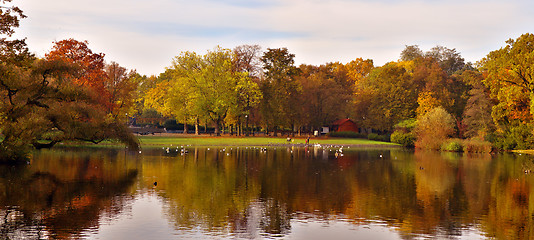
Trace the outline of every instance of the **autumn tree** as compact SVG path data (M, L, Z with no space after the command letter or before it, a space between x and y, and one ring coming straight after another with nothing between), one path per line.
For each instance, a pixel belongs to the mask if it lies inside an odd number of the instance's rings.
M294 65L294 59L295 55L290 53L287 48L280 48L274 49L268 48L261 58L266 79L261 82L260 87L263 94L263 100L260 107L264 122L268 128L273 127L275 131L275 135L278 128L283 127L294 127L297 117L296 110L297 106L296 102L300 87L295 80L297 73L297 69Z
M76 72L77 68L71 64L56 60L35 60L30 69L16 68L9 66L1 65L0 74L2 81L2 104L0 108L2 117L0 124L4 138L0 145L2 153L2 159L22 159L27 151L30 143L36 148L51 147L57 143L68 140L80 140L98 143L106 139L117 139L127 144L134 149L138 147L138 142L124 125L107 118L99 103L88 89L81 87L75 83L71 76Z
M234 117L232 122L236 123L241 126L243 118L245 118L246 127L248 127L248 121L249 117L253 112L252 110L259 104L263 96L257 83L253 81L246 73L243 77L238 78L237 84L235 88L236 99L236 103L230 110L230 116Z
M494 108L492 113L494 120L500 124L504 125L516 120L523 123L531 122L534 109L532 101L534 89L534 69L530 66L534 65L534 34L527 33L516 39L508 39L506 47L491 52L481 61L482 69L487 75L484 81L485 85L490 89L492 98L496 99L498 103Z
M261 46L257 45L241 45L233 48L234 59L233 63L234 71L239 72L246 72L250 77L255 78L260 78L262 74L262 63L260 59L261 58L262 50Z
M450 49L446 47L437 45L439 46L434 47L429 51L425 53L425 57L430 57L436 60L439 64L442 69L449 75L451 75L456 72L462 70L466 66L465 61L461 56L462 55L455 50L457 49Z
M492 117L498 128L496 132L502 147L507 148L530 148L534 146L534 142L531 136L534 129L532 122L534 110L534 104L533 100L534 94L534 70L532 67L534 64L534 34L526 33L515 39L510 39L506 41L507 45L501 49L490 52L480 63L482 72L487 75L484 81L485 86L490 90L490 97L497 103L492 109Z
M296 79L301 87L298 106L301 106L296 110L299 115L299 124L309 126L313 129L317 129L323 126L327 126L336 120L349 117L351 111L352 97L352 78L349 77L349 73L343 65L339 63L331 63L320 66L304 65L299 66L299 74Z
M136 98L136 92L140 79L138 75L135 71L129 71L115 62L105 65L106 78L104 82L104 87L109 94L108 105L109 109L108 112L112 113L114 117L121 117L134 112L134 106Z
M413 80L411 72L401 63L391 62L381 67L373 69L369 76L356 86L355 99L355 111L359 116L359 120L364 126L378 130L389 132L393 131L393 126L402 120L415 117L416 107L417 109L418 85Z
M343 66L346 70L347 78L348 76L350 80L352 84L352 86L351 87L361 81L361 80L369 75L371 71L374 67L373 60L369 59L357 58L356 59L351 61Z
M406 46L406 48L401 54L401 59L403 64L411 69L413 73L413 80L418 87L419 95L418 100L420 104L418 110L420 115L437 106L443 106L446 110L452 114L456 121L458 128L462 128L462 117L468 96L467 92L470 90L470 86L463 81L459 75L464 71L469 69L469 65L465 64L463 59L460 54L455 49L451 49L441 46L437 46L426 52L422 52L416 44L411 46Z
M31 145L36 148L50 147L61 141L70 140L83 140L97 143L106 139L118 139L133 148L138 148L138 142L125 126L109 120L92 91L89 87L81 84L78 80L86 77L78 64L58 58L36 59L30 54L23 41L2 39L1 43L0 84L0 127L3 138L0 144L0 160L5 161L14 161L25 159ZM0 19L2 23L0 34L10 36L19 23L19 18L24 17L21 10L15 7L8 7L1 5L0 10ZM2 5L11 1L1 1Z
M474 137L484 139L491 134L494 130L494 125L493 120L491 116L491 112L493 104L489 96L489 92L482 86L480 85L475 87L469 91L470 96L467 103L464 114L464 122L466 125L466 130L465 137Z
M263 76L261 59L262 49L260 45L241 45L233 48L234 59L233 63L234 71L238 72L245 73L248 78L256 84L240 84L240 89L238 96L238 100L240 103L236 105L239 108L234 108L232 115L234 120L239 126L244 119L246 129L249 125L249 120L255 117L254 115L257 111L257 107L262 95L260 90L258 84Z
M93 53L89 47L87 41L78 41L72 38L56 42L54 42L53 50L46 54L46 58L50 60L61 60L66 62L78 64L80 67L80 77L75 79L77 83L83 86L87 86L95 90L104 91L104 83L106 76L105 69L104 71L105 63L104 58L105 54L101 53Z
M415 146L419 148L423 148L430 149L439 150L441 146L445 141L449 137L454 133L455 122L451 115L442 107L438 107L433 109L427 113L417 118L417 124L414 130L416 134L416 139Z
M30 52L27 47L24 39L9 39L19 26L20 20L26 17L21 9L11 4L12 0L1 0L0 5L0 61L4 64L13 64L19 66L26 64L31 64L34 56Z
M135 97L136 95L134 106L133 116L140 117L145 115L151 111L156 111L152 108L148 106L151 105L146 102L151 100L158 96L157 93L150 94L154 88L163 81L167 81L162 78L154 75L150 76L135 74L133 77L135 82L137 82L137 88L135 92ZM160 76L165 74L161 73Z
M235 56L231 50L218 47L204 55L199 55L193 52L185 52L174 58L172 65L168 70L172 77L167 86L160 84L161 90L166 92L159 102L167 112L173 116L180 117L186 119L193 118L198 126L198 119L207 118L215 124L215 133L220 136L220 129L226 121L232 121L226 117L234 116L235 117L243 114L247 111L247 107L253 106L257 101L259 92L256 84L251 81L247 72L234 71Z
M440 67L439 63L436 59L429 57L422 57L414 60L413 79L414 83L417 85L417 89L420 93L424 93L431 97L435 99L436 103L445 108L450 109L455 104L453 99L452 94L449 88L452 83L451 79L449 77L444 70Z
M423 57L424 55L423 51L420 49L418 45L406 45L404 50L401 52L400 59L402 61L412 61L419 58Z
M145 91L143 99L143 103L146 111L152 109L160 113L165 116L170 116L175 118L184 122L184 133L187 134L187 124L193 113L190 112L191 98L189 94L190 91L188 79L176 74L174 69L168 69L160 75L157 80L153 82L151 86L147 89Z
M432 96L432 92L428 92L424 91L420 92L417 100L418 106L416 111L416 115L418 116L422 116L429 112L434 108L442 106L442 105L439 100Z

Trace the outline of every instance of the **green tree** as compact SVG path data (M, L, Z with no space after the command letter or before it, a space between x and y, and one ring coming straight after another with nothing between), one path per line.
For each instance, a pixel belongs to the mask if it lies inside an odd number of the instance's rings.
M356 107L355 112L360 114L361 122L363 126L372 128L378 130L392 132L393 126L402 120L415 117L415 113L417 108L418 86L413 80L411 71L406 68L404 62L397 63L391 62L381 67L373 69L369 76L356 86L355 101Z
M215 133L220 136L220 129L226 121L232 121L226 118L232 116L238 118L243 115L247 114L251 107L256 104L261 96L257 86L250 78L248 72L237 72L234 67L235 57L231 50L218 47L204 55L199 55L193 52L185 52L174 58L172 66L168 70L172 75L172 80L166 83L167 87L163 87L162 92L168 87L166 94L162 94L160 105L164 107L166 112L176 117L184 119L193 119L198 126L199 119L206 118L215 123Z
M300 87L295 79L298 70L294 65L294 59L295 55L290 53L287 48L280 48L274 49L268 48L261 58L265 76L265 80L261 82L260 87L263 94L263 100L260 107L264 123L268 128L273 126L276 136L276 132L279 127L293 127L297 120L297 99L300 89Z

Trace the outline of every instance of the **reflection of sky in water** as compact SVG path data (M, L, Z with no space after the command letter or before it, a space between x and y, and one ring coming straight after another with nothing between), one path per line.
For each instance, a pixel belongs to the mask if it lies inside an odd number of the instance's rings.
M130 211L126 211L110 220L102 220L99 230L93 230L88 233L80 234L90 239L126 239L130 240L143 239L149 239L153 240L164 239L261 239L266 238L270 239L277 238L276 236L261 236L260 229L255 229L247 228L247 233L223 233L208 233L199 228L175 230L163 212L165 202L153 192L138 193L132 204ZM334 239L338 240L351 239L364 239L383 240L403 239L397 231L381 221L368 221L359 225L355 225L338 215L339 219L319 220L307 217L297 217L291 220L291 230L288 234L279 237L283 239L300 239L313 240ZM456 236L455 239L484 239L483 234L475 229L471 228L461 232L461 236ZM258 227L258 224L251 223L251 228ZM414 238L425 237L412 235L408 238ZM437 234L429 238L441 237ZM444 234L442 238L451 238Z
M112 220L106 222L102 222L98 231L84 235L91 239L126 239L130 240L141 239L149 239L153 240L160 239L221 239L225 236L207 234L196 227L190 230L175 230L167 220L163 212L163 203L161 199L154 194L154 192L140 193L133 202L131 208L131 212L124 212L119 216ZM375 223L357 226L339 219L327 222L311 219L295 219L291 221L291 232L281 238L286 239L352 239L356 236L361 239L401 239L398 234L392 229L388 228L385 224ZM252 239L263 238L258 235L259 229L247 229L248 233L237 233L237 236L226 236L229 239L241 238Z
M310 239L308 240L331 239L341 240L348 239L355 239L355 235L360 239L371 239L375 240L384 239L401 239L398 234L386 226L382 226L378 224L371 224L363 226L355 226L351 223L340 221L331 221L327 223L315 221L307 221L305 222L297 221L292 222L292 232L288 239Z
M127 239L131 240L138 239L173 239L176 232L168 222L164 216L162 209L162 204L161 199L158 199L154 193L144 193L137 196L131 207L131 212L124 212L114 220L101 223L100 228L97 233L87 235L91 239Z

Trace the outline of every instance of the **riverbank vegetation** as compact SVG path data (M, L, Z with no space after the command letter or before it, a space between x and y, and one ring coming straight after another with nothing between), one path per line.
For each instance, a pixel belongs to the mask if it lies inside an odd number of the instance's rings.
M530 149L534 147L533 96L534 35L529 33L507 41L505 47L491 52L477 63L466 63L457 50L441 46L437 46L425 52L416 45L408 45L400 54L400 59L376 67L371 59L356 58L348 63L332 62L317 66L303 64L295 67L294 56L288 48L268 48L264 50L259 45L244 45L229 49L218 46L202 55L191 51L180 52L159 76L145 76L104 60L105 54L92 52L87 41L68 39L55 42L53 48L43 57L35 57L27 47L24 40L9 40L20 20L25 17L20 9L11 5L11 0L3 0L0 12L2 20L0 50L0 127L3 138L0 149L2 159L22 159L29 148L50 147L60 142L78 140L98 143L108 139L115 139L136 149L139 140L128 130L127 125L160 127L167 121L171 120L183 125L183 133L191 132L188 126L193 126L196 134L212 129L215 136L224 133L241 136L260 131L272 136L311 134L339 119L350 118L359 126L362 137L395 142L410 147L457 151L473 149Z

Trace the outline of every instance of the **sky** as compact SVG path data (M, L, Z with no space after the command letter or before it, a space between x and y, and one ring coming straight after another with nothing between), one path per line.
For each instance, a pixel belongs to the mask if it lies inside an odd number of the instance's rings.
M528 0L448 0L236 0L49 0L14 0L13 4L20 7L28 17L23 19L15 37L26 38L30 50L41 58L53 47L53 42L71 38L82 41L87 40L93 52L105 53L107 62L115 61L122 66L144 75L158 75L171 65L172 59L184 51L192 51L201 54L216 47L231 48L245 44L258 44L264 49L288 47L289 52L295 54L295 65L306 64L320 65L330 62L346 63L357 58L372 59L377 67L391 61L397 61L406 45L418 45L425 52L438 45L456 49L466 61L475 62L483 58L490 52L505 46L505 41L534 31L534 1Z

